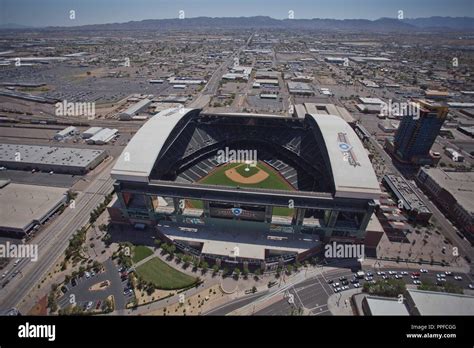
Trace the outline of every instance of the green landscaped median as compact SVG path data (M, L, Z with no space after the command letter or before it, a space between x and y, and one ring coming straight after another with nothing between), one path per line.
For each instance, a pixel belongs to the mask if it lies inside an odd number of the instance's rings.
M188 287L197 282L197 278L185 274L171 267L167 264L157 257L155 257L135 269L137 273L144 281L151 282L159 289L170 290L179 289Z
M132 259L133 263L137 263L140 261L153 254L153 251L149 248L145 246L136 246L133 248L133 252Z

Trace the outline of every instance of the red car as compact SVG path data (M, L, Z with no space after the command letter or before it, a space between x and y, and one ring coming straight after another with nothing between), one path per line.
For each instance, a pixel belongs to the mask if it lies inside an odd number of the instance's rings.
M419 277L420 275L420 273L418 272L414 272L413 271L412 276Z

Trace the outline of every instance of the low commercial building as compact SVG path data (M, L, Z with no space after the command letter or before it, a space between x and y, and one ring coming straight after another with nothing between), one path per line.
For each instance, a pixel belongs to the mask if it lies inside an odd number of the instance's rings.
M103 145L107 143L116 137L118 133L118 129L113 129L105 128L100 131L90 138L85 141L89 144Z
M79 174L83 174L94 168L107 157L107 153L102 150L83 149L62 147L10 144L0 144L0 165L9 169L28 170L37 170L47 172L53 171L57 173Z
M471 316L474 312L474 297L466 295L431 291L416 290L408 290L408 295L406 299L409 310L412 315L430 316L459 316L457 315Z
M365 296L362 301L362 305L363 311L365 315L379 316L380 315L384 316L388 315L393 316L408 316L410 315L408 310L404 303L399 303L398 298L379 297L373 296Z
M82 133L82 138L85 139L91 138L93 136L102 130L104 129L101 127L91 127Z
M309 84L301 82L294 82L292 81L287 83L288 85L289 92L290 94L303 95L313 95L315 94L313 90Z
M0 189L0 235L11 235L22 236L30 231L37 225L42 224L63 206L67 201L67 189L63 188L10 183Z
M421 222L428 222L432 215L431 210L427 207L419 196L402 176L391 174L385 174L382 181L387 188L397 197L397 203L399 208L406 211L411 219Z
M474 240L474 172L450 172L444 171L438 168L420 168L417 174L416 179L424 191L428 193L441 209L465 234L468 239Z
M79 134L79 132L77 128L73 126L70 126L60 131L54 135L54 139L58 141L60 141L67 137Z
M138 113L144 110L150 105L152 101L149 99L143 99L134 104L128 108L124 111L118 114L118 118L121 120L131 120L133 116L134 116Z

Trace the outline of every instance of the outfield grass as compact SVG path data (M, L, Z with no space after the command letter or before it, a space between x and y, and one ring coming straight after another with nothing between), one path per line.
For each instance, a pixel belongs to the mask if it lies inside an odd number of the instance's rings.
M145 246L136 246L133 248L132 259L133 263L136 263L140 261L153 254L153 251L149 248Z
M148 282L152 282L157 288L167 290L172 290L185 288L194 284L197 280L197 278L192 277L173 268L157 257L156 257L137 267L136 271L138 275Z

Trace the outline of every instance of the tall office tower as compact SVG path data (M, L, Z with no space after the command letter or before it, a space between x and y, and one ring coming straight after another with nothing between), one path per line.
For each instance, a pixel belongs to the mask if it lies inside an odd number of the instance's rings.
M430 150L446 118L448 111L448 107L444 104L434 102L426 100L415 100L412 105L418 107L419 112L409 114L403 117L399 127L395 135L394 144L394 154L400 161L408 163L408 162L421 165L432 164L434 159L430 154Z

